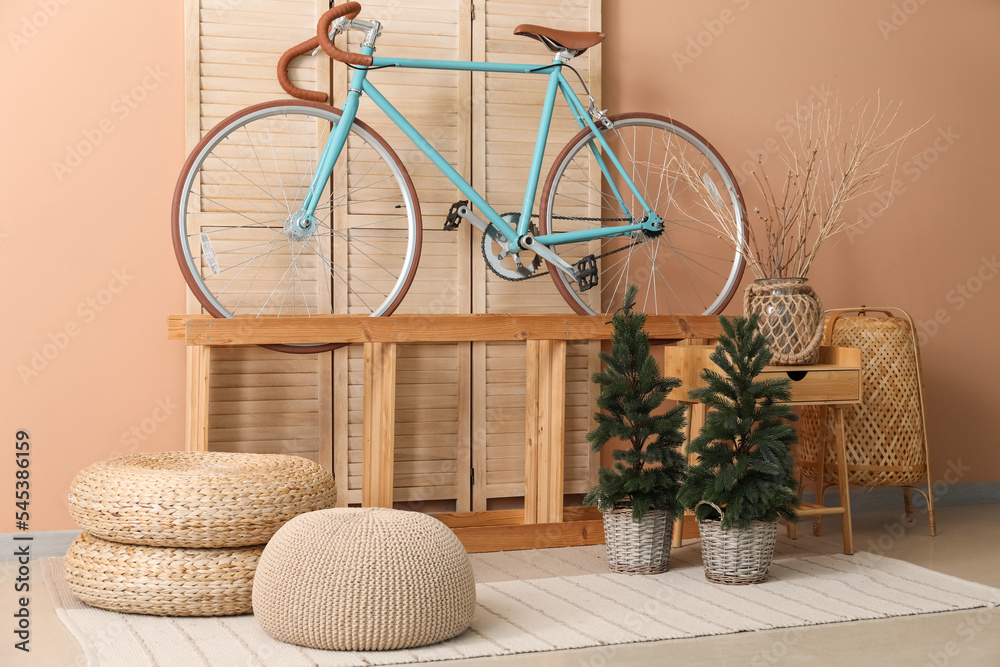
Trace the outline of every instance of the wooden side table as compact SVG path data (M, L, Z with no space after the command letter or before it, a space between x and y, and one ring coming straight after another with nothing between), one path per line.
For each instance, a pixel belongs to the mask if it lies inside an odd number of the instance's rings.
M859 349L840 347L822 347L818 364L807 366L768 366L762 371L761 380L770 377L789 377L792 381L790 405L829 405L834 413L835 432L834 444L837 449L840 506L823 506L821 497L814 503L803 503L798 513L800 517L814 517L817 522L824 515L843 514L844 554L854 554L846 462L843 405L861 402L861 355ZM709 357L715 349L714 345L681 345L664 347L663 371L665 376L679 378L682 384L669 394L668 398L689 404L686 437L689 444L705 424L706 406L689 398L689 392L706 384L700 377L702 370L708 368L719 370ZM680 518L675 524L672 546L681 546L683 539ZM796 537L796 525L790 522L786 527L790 538ZM825 451L821 450L819 459L825 467ZM822 467L817 473L823 475L825 471Z

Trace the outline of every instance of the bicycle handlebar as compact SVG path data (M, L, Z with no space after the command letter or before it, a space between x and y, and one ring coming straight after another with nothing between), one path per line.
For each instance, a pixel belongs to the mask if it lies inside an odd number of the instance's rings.
M359 2L348 2L344 4L335 6L323 14L318 23L316 39L319 45L330 58L347 64L366 67L371 66L372 62L372 56L344 51L335 46L329 35L329 30L333 21L344 16L349 20L354 19L360 12L362 8Z
M320 47L333 59L353 65L370 66L372 62L372 57L361 54L350 53L337 48L329 37L329 30L332 22L342 17L352 20L361 12L361 5L357 2L348 2L332 8L323 14L318 23L317 35L287 50L280 58L277 67L277 78L283 90L293 97L310 101L325 103L328 97L326 93L299 88L290 81L288 67L293 60Z
M306 90L298 87L291 83L288 73L288 68L292 60L316 49L319 45L317 38L313 37L287 50L279 60L277 68L278 81L281 86L289 95L301 99L318 102L326 102L328 95L322 92Z

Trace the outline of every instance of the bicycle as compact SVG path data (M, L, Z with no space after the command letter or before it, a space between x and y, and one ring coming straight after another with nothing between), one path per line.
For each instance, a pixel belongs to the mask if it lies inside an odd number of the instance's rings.
M312 316L346 313L387 316L397 308L410 286L421 255L422 219L413 182L396 153L374 129L356 117L361 94L367 95L467 198L452 205L443 227L453 231L465 220L482 231L482 254L491 271L508 280L527 280L549 275L568 304L580 315L615 311L629 283L640 283L644 311L715 315L725 307L738 287L744 268L743 257L715 232L704 193L738 219L745 239L745 211L738 185L722 157L694 130L665 116L643 113L606 115L579 77L590 103L586 108L564 74L572 59L604 40L602 33L561 31L533 25L519 25L514 33L538 40L555 54L548 65L410 59L373 56L383 24L359 19L360 3L350 2L332 7L320 19L315 36L288 50L277 63L281 87L296 99L255 104L226 118L205 136L188 157L175 188L172 219L174 249L188 285L205 309L215 317ZM370 82L368 73L387 67L545 75L548 81L521 211L499 214ZM299 88L290 81L287 68L294 59L319 50L354 69L342 109L326 105L326 94ZM538 213L534 214L535 197L557 94L561 93L581 130L555 159L542 188ZM343 51L333 43L337 35L352 30L365 33L359 52ZM268 346L288 352L317 352L335 348L334 344ZM681 160L705 184L705 190L680 177Z

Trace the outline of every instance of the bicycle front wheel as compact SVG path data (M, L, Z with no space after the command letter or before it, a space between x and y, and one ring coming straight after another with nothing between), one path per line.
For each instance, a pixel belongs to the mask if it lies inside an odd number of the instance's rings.
M198 144L186 162L175 190L172 225L174 250L186 281L205 310L217 317L311 317L335 314L390 315L400 303L413 278L420 255L421 223L416 194L408 173L391 147L369 127L356 119L308 228L296 223L295 216L303 202L330 132L341 120L341 111L324 104L295 101L276 101L249 107L225 119ZM335 348L335 344L265 346L287 352L311 353Z
M745 262L720 227L717 211L728 217L740 244L746 239L745 209L740 190L728 166L711 145L693 130L666 117L650 114L626 114L610 117L613 129L602 129L602 135L648 206L664 220L664 230L654 235L642 233L552 246L561 258L572 264L591 254L598 259L598 284L582 293L579 286L550 264L549 269L558 290L578 314L612 313L621 306L628 284L638 284L637 307L650 314L719 314L738 289ZM539 224L541 235L629 224L645 211L588 128L573 138L555 160L543 189Z

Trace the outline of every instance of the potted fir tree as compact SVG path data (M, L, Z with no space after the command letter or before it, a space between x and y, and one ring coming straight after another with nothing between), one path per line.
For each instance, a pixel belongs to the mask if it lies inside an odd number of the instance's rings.
M599 355L606 366L603 372L594 373L592 380L602 388L596 403L602 411L595 414L597 427L587 435L593 449L598 451L611 440L623 441L628 447L614 450L614 469L600 468L598 483L584 499L586 505L596 504L603 513L608 560L611 571L635 574L655 574L668 569L673 519L683 510L677 496L684 473L685 461L679 449L683 441L684 407L679 405L661 414L652 414L663 402L668 392L680 384L679 380L663 378L650 350L648 336L643 330L646 314L633 312L637 286L631 285L627 291L622 308L613 316L612 352Z
M793 464L790 447L798 438L788 422L797 419L786 402L790 397L790 379L754 380L773 357L765 339L757 330L757 315L748 317L720 318L724 333L710 358L722 372L705 369L700 376L708 385L692 391L690 395L708 407L705 425L689 446L689 453L698 454L698 462L690 467L679 497L684 506L695 511L702 537L702 550L706 578L716 583L749 584L764 581L772 559L779 517L792 521L797 519L795 508L800 502L794 491Z

